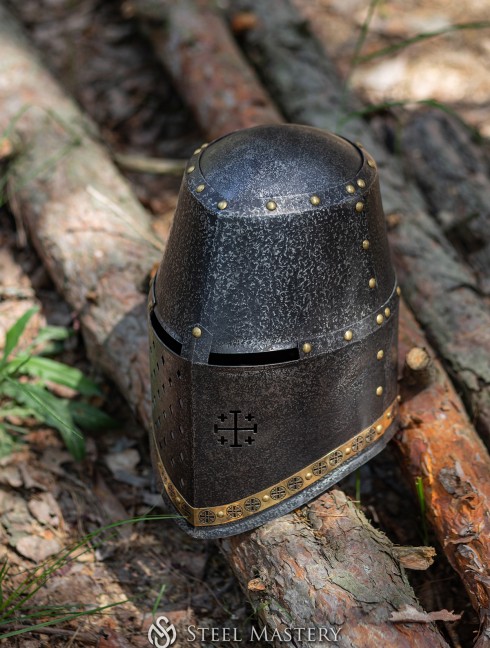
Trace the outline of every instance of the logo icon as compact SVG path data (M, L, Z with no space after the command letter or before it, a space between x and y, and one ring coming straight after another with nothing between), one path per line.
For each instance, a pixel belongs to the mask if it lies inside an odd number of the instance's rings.
M148 632L148 642L156 648L167 648L173 644L176 640L176 631L174 625L169 621L167 617L162 615L157 618L155 622L150 625Z

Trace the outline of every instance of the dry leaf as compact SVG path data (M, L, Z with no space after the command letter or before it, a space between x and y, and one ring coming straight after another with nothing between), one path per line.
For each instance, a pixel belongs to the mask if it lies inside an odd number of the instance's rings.
M432 547L421 546L423 547L401 546L396 546L392 548L395 555L403 567L414 570L425 570L433 564L436 553L435 549Z
M393 622L401 622L430 623L436 621L446 621L453 622L461 619L461 615L450 612L446 609L430 612L419 611L414 607L409 605L405 605L397 611L391 613L389 620Z
M260 578L256 578L249 581L247 587L248 591L263 591L267 588L263 582Z

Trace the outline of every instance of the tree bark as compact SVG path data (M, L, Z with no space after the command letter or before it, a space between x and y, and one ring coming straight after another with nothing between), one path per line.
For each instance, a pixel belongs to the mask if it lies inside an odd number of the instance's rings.
M481 628L475 648L481 648L490 645L490 461L488 452L469 421L462 404L440 362L433 357L430 383L422 389L417 385L402 384L400 411L401 429L395 436L394 441L400 454L401 464L412 485L421 477L428 518L448 559L463 581L473 606L480 616ZM399 349L399 360L401 367L403 359L414 346L430 348L414 317L402 303Z
M481 145L474 141L470 129L454 116L434 109L417 111L410 116L402 131L402 145L407 171L414 179L423 193L431 212L448 238L460 254L475 270L481 291L488 297L490 293L490 188L488 184L488 163Z
M43 68L21 34L16 23L0 4L0 57L3 83L0 88L0 126L17 131L24 140L24 153L10 170L9 184L36 247L60 291L79 316L89 356L113 378L146 427L151 425L145 304L148 272L161 255L161 245L154 239L147 214L138 204L103 148L96 143L94 129ZM349 510L349 537L344 530L336 534L335 551L345 557L339 562L336 578L346 588L355 588L350 602L353 610L361 591L366 600L358 599L359 603L370 604L370 618L391 636L396 636L408 646L446 646L433 623L422 626L401 624L392 627L387 618L389 608L395 610L399 602L419 606L394 553L390 559L390 571L386 573L379 569L375 578L366 580L364 590L351 581L358 574L359 562L369 561L373 567L384 564L387 542L359 515L354 515L352 505L339 492L336 499L327 494L314 505L320 510L325 505L333 519ZM303 539L301 533L290 539L291 548L307 557L322 570L322 582L328 582L328 569L320 565L327 558L325 546L311 542L309 549L303 549ZM322 604L322 591L317 589L318 581L313 579L308 598L303 603L304 614L314 622ZM271 544L280 546L285 521L275 520L258 532L267 535ZM364 553L352 560L351 537L355 538ZM289 579L288 569L278 563L278 578ZM314 532L304 525L304 533L314 536L328 520ZM268 556L258 554L256 559L266 561ZM371 627L374 637L382 630ZM333 608L329 616L336 618Z

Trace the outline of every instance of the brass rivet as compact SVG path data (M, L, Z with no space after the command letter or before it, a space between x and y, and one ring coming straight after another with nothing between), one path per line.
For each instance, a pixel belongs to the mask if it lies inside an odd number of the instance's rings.
M181 498L178 496L176 496L175 499L176 502L179 503L181 502Z
M200 338L202 335L202 331L200 327L197 326L192 329L192 335L196 338Z
M381 396L383 393L383 388L382 386L378 386L376 390L376 394L377 396Z
M219 511L217 514L217 516L221 518L224 517L224 513L223 511Z
M370 278L369 281L369 288L371 288L371 289L376 287L376 279L374 278Z
M384 356L384 352L383 350L379 350L377 353L377 358L378 360L382 360Z
M197 148L194 152L194 156L195 155L200 153L202 149L201 148Z
M365 188L366 184L364 180L365 179L359 178L357 181L357 185L361 188Z
M302 347L303 352L306 353L310 353L312 349L312 347L311 343L307 342L305 342Z
M384 320L384 316L382 314L378 314L376 318L376 321L378 325L380 325L382 324Z
M203 184L201 184L197 186L196 189L197 192L200 193L205 189L205 185Z
M363 148L363 144L359 141L356 141L355 143L359 148Z
M391 409L388 413L387 411L386 417L389 421L392 417L392 414Z
M355 208L357 212L362 212L364 208L364 203L362 202L357 202Z
M310 197L310 203L315 206L320 204L320 198L316 195L314 195Z
M268 201L266 204L267 209L271 211L273 211L277 208L277 204L273 201Z
M397 402L400 403L401 403L402 400L401 395L397 395Z
M217 205L220 210L224 210L228 205L227 201L225 200L221 200Z
M191 173L195 170L195 166L194 165L190 165L192 166L188 167L187 172L188 174Z
M348 341L352 340L353 336L353 334L351 330L347 330L344 334L344 338L347 342Z
M355 189L354 185L350 184L349 183L346 187L346 189L347 193L351 194L355 193Z
M345 454L347 455L351 453L351 449L352 448L348 447L346 448L345 449Z
M384 313L386 318L387 318L391 315L391 311L389 307L385 308Z
M313 474L311 472L307 472L305 475L305 477L308 481L309 480L312 478Z
M378 424L376 427L376 431L377 433L381 433L383 431L383 427L382 424Z
M401 294L401 290L400 286L397 286L396 291L397 295L400 296Z
M264 495L262 499L264 500L262 501L266 501L266 502L270 500L270 496L268 495Z
M209 144L207 143L203 143L201 146L201 148L205 148L209 146Z
M370 242L368 240L364 240L362 244L363 249L365 250L369 249L370 245Z
M368 159L367 163L369 167L374 168L375 168L376 165L375 164L374 160L370 159Z

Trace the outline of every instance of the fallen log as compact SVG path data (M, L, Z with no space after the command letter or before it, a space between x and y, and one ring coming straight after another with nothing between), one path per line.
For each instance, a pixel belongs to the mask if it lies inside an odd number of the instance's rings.
M471 416L485 443L490 447L490 364L487 360L490 353L490 309L479 294L478 282L470 268L460 261L455 250L431 215L417 186L405 177L400 162L377 143L368 124L357 117L345 118L356 113L361 106L354 98L344 93L343 86L322 44L317 40L304 17L294 7L290 0L278 0L273 3L263 3L258 0L236 0L230 7L231 16L244 11L256 17L241 35L245 50L257 68L262 79L288 119L323 128L334 129L352 139L356 137L362 141L376 160L380 172L383 203L389 222L393 224L390 234L394 260L405 297L423 326L463 396ZM340 106L343 112L343 120L336 117Z
M0 4L0 56L3 83L0 89L0 118L2 127L11 127L23 137L26 154L18 158L10 171L9 183L37 250L50 272L59 290L79 315L89 357L113 378L145 426L150 428L149 380L145 306L148 274L154 261L160 258L161 248L153 238L147 215L136 202L128 187L114 168L106 152L92 138L93 129L41 65L8 12ZM398 601L419 607L393 551L392 571L386 574L379 570L363 591L366 599L374 602L371 611L374 620L379 600L395 612ZM385 612L379 611L380 627L372 629L374 637L385 628L389 636L398 636L401 646L446 646L433 623L422 627L402 624L392 627ZM353 530L373 555L359 557L363 561L369 559L373 565L382 564L386 546L376 540L380 535L368 524L359 522ZM345 534L339 533L336 551L342 551L346 560L337 575L347 587L359 568L349 559L350 553ZM313 587L304 605L314 621L314 609L320 615L321 593ZM326 494L329 512L342 516L347 505L344 497L338 505ZM272 541L276 533L281 537L281 520L275 520L262 529ZM314 564L322 564L325 548L318 545L311 559ZM301 531L294 537L298 553L302 551L302 535ZM393 590L392 578L395 572L399 593L391 602ZM46 152L55 152L46 159Z
M488 164L481 146L472 140L472 134L467 126L455 117L439 110L420 110L411 114L402 131L402 145L408 173L414 178L424 195L432 213L445 234L461 255L473 268L477 274L480 290L490 297L490 189L488 185Z
M401 609L410 604L411 589L396 557L396 549L384 534L374 530L363 514L341 491L334 489L293 514L284 515L272 525L268 524L252 532L221 541L221 546L241 584L263 624L262 639L276 639L275 645L285 645L276 640L289 628L303 628L324 629L329 641L333 642L338 631L339 641L334 645L372 647L383 645L401 647L429 645L434 637L437 646L446 643L439 637L435 638L432 628L420 624L400 625L389 620L394 608ZM305 642L286 642L286 645L309 645ZM383 582L382 587L377 587L377 582ZM272 634L275 627L279 634Z
M186 103L190 106L199 125L203 127L210 139L241 128L281 121L281 116L258 81L253 70L244 60L243 56L215 8L209 3L204 2L199 5L187 0L165 3L165 23L161 19L162 4L157 0L128 0L123 7L124 14L131 15L135 12L146 17L145 29L158 56L174 79L179 79L179 90ZM213 96L213 101L202 101L207 96Z
M490 460L486 449L469 422L462 403L438 360L431 357L430 383L424 388L416 382L402 382L400 413L401 429L393 438L401 457L401 464L412 484L421 477L428 518L449 561L462 578L473 606L480 616L481 625L479 637L475 647L489 646L490 636ZM428 349L428 344L414 317L402 303L399 349L399 360L407 356L414 347Z
M248 11L249 15L245 40L255 63L260 64L260 69L275 97L281 99L283 110L288 115L291 101L291 113L298 121L332 129L332 113L341 100L341 83L324 53L292 6L283 0L267 4L250 0L237 0L232 10ZM452 472L456 461L461 475L475 486L480 506L474 514L474 526L486 532L490 511L490 493L486 487L478 488L479 480L475 479L473 458L478 455L480 476L490 475L490 458L465 413L464 408L450 380L438 362L423 377L427 387L422 393L426 403L424 407L433 413L426 424L418 415L419 402L412 397L404 404L404 419L409 417L428 451L434 455L433 475L444 475ZM432 481L426 475L422 483L431 521L443 548L451 563L457 570L485 627L488 622L488 601L490 578L490 547L488 542L482 541L475 556L481 561L480 586L474 593L475 581L470 572L476 568L471 551L455 553L454 535L462 531L460 502L447 497L433 500ZM432 241L438 254L435 263L427 249L423 257L424 268L412 280L417 287L427 278L427 267L431 268L432 276L439 271L438 282L446 271L449 277L463 276L474 282L469 272L458 261L454 252L426 211L420 192L412 186L411 191L415 197L414 207L420 215L413 228L424 241ZM380 170L382 185L389 184L383 198L389 214L404 206L400 193L405 181L399 164L383 151L384 166ZM415 347L424 347L432 358L435 354L408 310L403 307L400 322L400 333L405 342L399 357L400 370L404 367L406 352ZM416 465L416 457L411 457L409 435L402 434L398 443L407 450L402 454L403 464L414 486L413 476L423 476L421 464ZM253 536L239 539L244 552L254 555L255 540ZM363 141L374 141L367 124L354 120L366 136ZM464 434L467 444L460 455L459 436ZM441 423L450 418L457 423L448 430ZM165 16L166 3L159 3L160 15ZM452 329L447 320L445 331L450 338ZM471 508L467 508L465 521L471 520ZM452 447L459 449L454 457L448 450ZM401 244L395 250L408 254ZM405 237L412 231L402 226ZM442 295L438 306L443 309L444 303ZM445 263L439 267L440 255ZM450 308L458 302L451 299ZM247 567L243 564L243 573L247 574ZM442 422L436 427L433 420ZM457 353L463 355L463 351L457 348Z
M56 286L79 317L89 358L112 377L125 397L147 427L151 424L147 377L150 368L147 355L146 294L150 267L160 259L163 247L152 232L149 217L113 164L105 148L96 142L96 129L82 114L74 102L69 99L42 66L24 38L16 22L4 8L0 5L0 68L3 81L0 91L0 131L9 137L12 132L22 141L21 151L7 170L7 190L11 208L24 223L34 245Z

